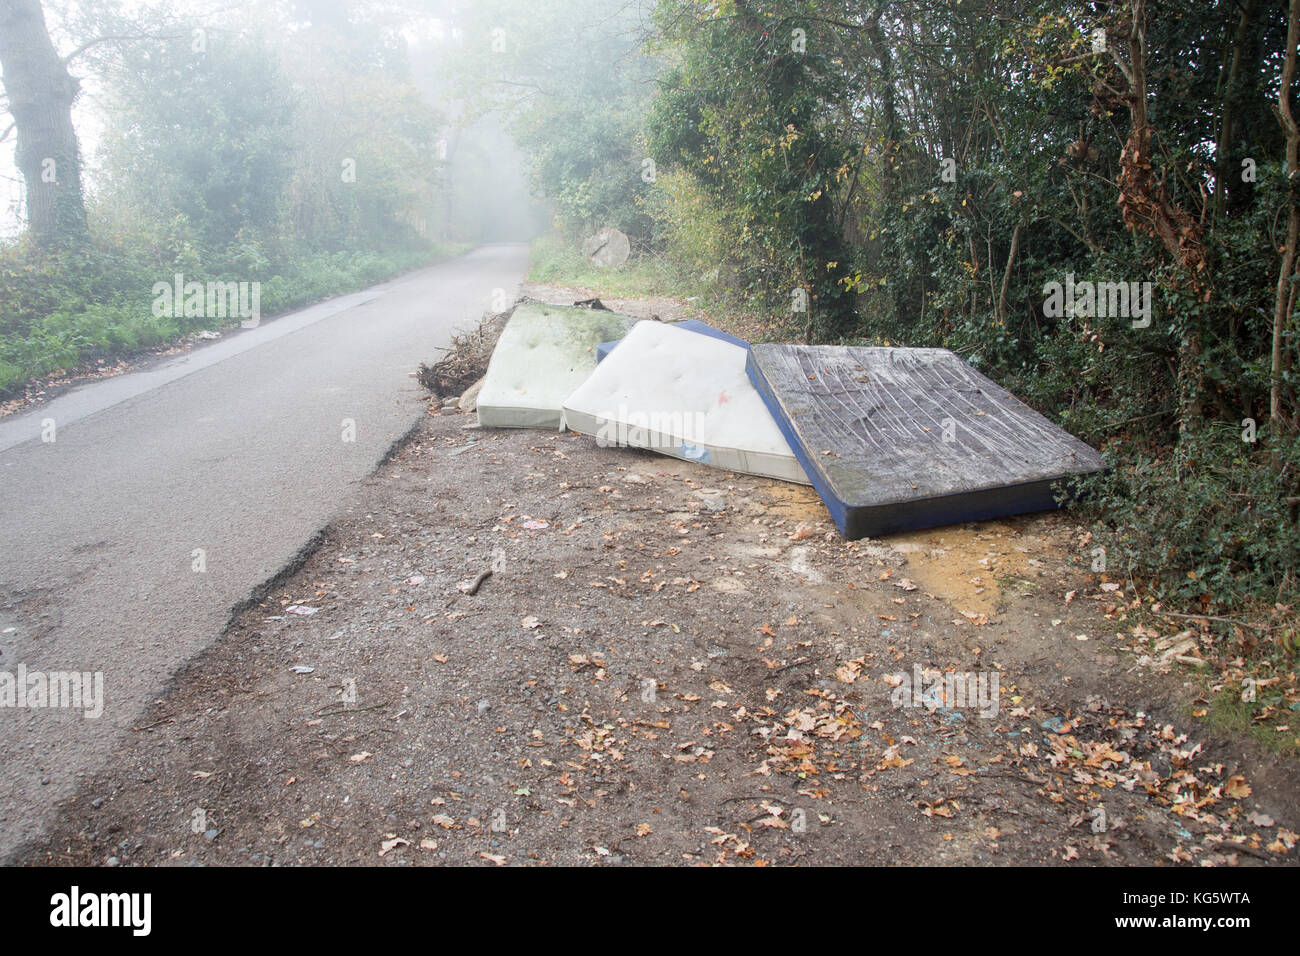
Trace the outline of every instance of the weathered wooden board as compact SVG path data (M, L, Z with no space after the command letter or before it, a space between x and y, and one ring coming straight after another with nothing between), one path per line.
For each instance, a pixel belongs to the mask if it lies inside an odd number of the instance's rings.
M1054 489L1065 476L1101 471L1102 457L946 350L761 344L750 348L748 374L846 539L1056 508Z

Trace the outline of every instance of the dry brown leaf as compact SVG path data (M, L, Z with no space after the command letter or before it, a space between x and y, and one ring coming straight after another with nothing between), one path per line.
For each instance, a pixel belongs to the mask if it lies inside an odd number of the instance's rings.
M1251 795L1253 791L1242 775L1236 775L1229 778L1225 784L1225 794L1231 798L1239 800Z

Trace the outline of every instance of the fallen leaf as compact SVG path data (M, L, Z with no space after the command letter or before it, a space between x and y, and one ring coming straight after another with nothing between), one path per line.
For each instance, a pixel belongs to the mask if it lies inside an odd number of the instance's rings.
M1246 782L1244 777L1240 775L1236 775L1229 778L1225 784L1225 791L1226 795L1233 799L1242 799L1252 794L1252 789Z

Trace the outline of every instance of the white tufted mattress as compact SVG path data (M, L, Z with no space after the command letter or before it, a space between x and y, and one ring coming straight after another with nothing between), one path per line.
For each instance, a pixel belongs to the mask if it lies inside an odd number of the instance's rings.
M517 307L498 340L477 402L478 424L487 427L522 427L561 428L563 400L596 369L596 345L624 335L636 320L610 312L526 302Z
M728 342L657 322L639 322L564 403L565 426L596 438L601 444L651 449L667 455L740 472L808 484L805 473L745 372L747 349Z

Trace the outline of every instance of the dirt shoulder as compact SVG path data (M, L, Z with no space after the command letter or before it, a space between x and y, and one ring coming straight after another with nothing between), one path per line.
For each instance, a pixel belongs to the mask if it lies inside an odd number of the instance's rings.
M100 774L87 778L30 864L1066 864L1290 865L1300 821L1296 766L1248 741L1221 739L1192 715L1201 685L1178 664L1140 663L1105 578L1079 571L1087 534L1061 513L958 526L851 543L840 539L813 490L626 449L604 448L583 435L476 429L473 414L436 409L366 484L302 569L241 615L212 651L191 663Z

